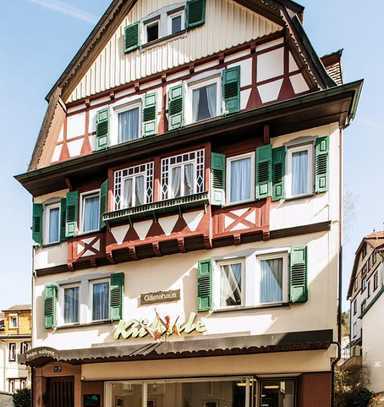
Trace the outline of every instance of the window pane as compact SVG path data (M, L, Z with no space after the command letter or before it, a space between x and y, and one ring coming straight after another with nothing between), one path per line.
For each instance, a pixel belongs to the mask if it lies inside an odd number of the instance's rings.
M242 267L241 263L236 263L234 264L221 266L220 287L220 307L242 305L241 290L241 277Z
M184 165L184 196L190 195L194 193L194 187L193 189L194 183L194 177L195 179L194 172L194 165L191 163Z
M251 189L252 185L251 176L251 158L242 159L231 161L230 197L230 202L238 202L251 199Z
M293 380L278 380L274 381L263 382L262 385L261 398L260 402L263 407L294 407L295 403L295 384Z
M173 167L171 171L172 177L171 188L172 196L173 198L181 196L181 166L177 166L179 167Z
M156 23L147 26L147 42L153 41L157 39L158 39L159 35L158 23Z
M176 17L172 17L172 34L174 34L181 31L182 29L182 17L180 16L174 16Z
M144 176L142 175L135 177L135 197L136 199L135 204L136 206L141 205L145 203L144 194L145 194L144 191L145 186L144 183Z
M143 387L141 384L119 383L112 383L112 407L142 407L143 403L142 399Z
M132 189L133 179L132 178L128 178L124 180L123 193L123 207L126 208L132 207L133 203L132 202L133 195L132 193Z
M83 224L83 231L85 232L94 231L99 229L99 195L84 197Z
M79 322L79 287L68 288L64 289L64 323L75 323Z
M217 113L216 110L217 95L216 88L217 88L216 84L212 84L195 90L193 90L193 121L203 120L208 118L215 117Z
M265 260L261 261L261 275L260 298L260 303L267 303L282 302L283 298L283 258L275 259Z
M59 229L60 221L59 217L60 211L58 207L56 208L50 208L49 211L49 228L48 235L49 233L48 239L48 243L54 243L59 241Z
M119 143L120 143L137 139L139 136L139 108L135 108L118 114L118 121Z
M95 321L101 320L105 320L109 318L109 285L106 281L102 283L98 283L93 285L93 294L92 319Z
M302 151L298 152L294 152L292 155L292 195L298 195L308 193L308 166L309 162L308 157L308 151Z

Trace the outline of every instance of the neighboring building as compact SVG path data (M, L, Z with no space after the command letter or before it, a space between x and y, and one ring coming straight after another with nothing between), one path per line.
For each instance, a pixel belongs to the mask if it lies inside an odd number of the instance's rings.
M16 305L0 313L0 392L12 393L16 390L30 387L31 381L30 369L25 365L19 364L19 356L24 354L31 349L31 345L32 335L31 331L32 327L32 314L30 305Z
M362 365L367 372L368 376L368 387L374 392L378 394L382 394L384 402L384 352L382 344L382 337L381 333L384 329L384 324L382 316L384 309L384 251L384 231L372 233L363 238L355 254L355 259L348 291L348 298L350 302L351 337L351 358Z
M27 174L16 177L33 196L34 280L33 349L24 358L34 369L34 406L54 406L57 399L64 400L60 406L92 406L117 407L162 406L247 407L251 402L258 407L331 406L332 372L338 357L340 302L339 294L342 217L342 171L343 131L355 115L363 81L342 84L340 51L319 60L302 26L304 8L289 0L189 0L185 2L138 0L114 0L48 96L49 104Z

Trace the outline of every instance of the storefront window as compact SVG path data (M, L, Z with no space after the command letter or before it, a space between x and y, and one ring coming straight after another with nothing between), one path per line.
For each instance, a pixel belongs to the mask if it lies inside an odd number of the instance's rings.
M260 407L295 407L295 380L268 380L261 383Z
M195 380L165 381L139 384L121 383L111 383L112 407L225 407L249 407L249 402L251 399L251 393L252 379L242 378L237 379L220 379L211 381Z

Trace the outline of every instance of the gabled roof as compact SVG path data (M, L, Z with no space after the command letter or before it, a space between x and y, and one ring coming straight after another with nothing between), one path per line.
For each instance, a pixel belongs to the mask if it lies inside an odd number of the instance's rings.
M23 311L30 311L32 308L30 304L23 305L17 304L18 305L14 305L7 309L3 310L3 312Z
M354 262L351 276L347 295L347 299L351 298L354 281L356 277L360 255L362 249L365 244L369 244L374 250L378 250L382 248L384 244L384 231L375 231L363 237L355 253L355 258Z

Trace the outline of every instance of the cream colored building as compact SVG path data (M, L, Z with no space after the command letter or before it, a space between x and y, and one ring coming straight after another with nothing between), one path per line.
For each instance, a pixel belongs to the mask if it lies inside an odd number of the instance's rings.
M0 392L13 393L17 390L29 387L31 386L31 374L30 369L24 364L20 364L18 359L20 355L23 355L31 349L31 345L32 335L31 331L32 327L32 314L30 305L15 305L0 313Z
M304 8L293 1L173 0L114 1L48 96L49 105L28 171L17 178L33 197L34 274L33 279L33 349L25 355L25 362L33 368L34 407L55 407L56 399L64 400L61 407L174 407L182 406L198 407L302 407L331 405L333 370L339 358L340 274L342 215L343 144L344 130L355 116L363 81L342 84L341 51L318 58L302 26Z

